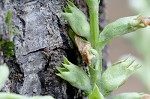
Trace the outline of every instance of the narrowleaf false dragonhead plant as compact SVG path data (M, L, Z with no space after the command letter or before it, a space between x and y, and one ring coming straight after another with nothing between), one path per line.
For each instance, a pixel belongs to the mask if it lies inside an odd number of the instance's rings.
M108 95L113 91L119 88L133 73L141 67L137 61L129 56L121 61L114 64L113 64L107 68L107 70L102 73L102 48L112 39L130 32L136 31L137 29L144 28L150 25L150 19L140 16L132 16L119 19L116 21L107 25L100 34L99 31L99 19L98 21L99 6L100 0L86 0L87 5L88 5L90 17L90 25L87 20L86 15L80 10L71 2L67 1L68 8L65 8L63 13L62 14L64 17L68 22L70 26L73 31L69 32L69 35L72 40L78 48L79 51L82 57L85 61L87 63L88 71L88 75L82 68L82 66L77 66L70 62L69 61L65 56L64 58L64 62L62 65L65 67L56 67L59 72L57 75L67 81L73 86L79 89L83 90L88 97L90 99L102 99L107 98ZM114 99L144 99L145 95L137 93L124 93L126 94L121 94L114 97Z

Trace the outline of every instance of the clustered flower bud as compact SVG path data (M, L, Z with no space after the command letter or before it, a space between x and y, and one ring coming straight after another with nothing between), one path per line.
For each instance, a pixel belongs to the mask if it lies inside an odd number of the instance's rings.
M102 78L102 83L106 91L106 92L110 92L119 88L129 77L130 76L138 69L142 66L138 64L134 59L130 58L128 58L124 59L124 60L114 64L112 66L108 67L106 71L103 73Z
M68 3L67 3L69 8L67 9L63 9L66 11L61 14L64 16L64 17L69 23L71 27L76 34L76 35L86 38L88 41L90 38L90 26L84 13L77 8L72 2L68 1Z
M141 28L144 28L150 25L150 18L146 17L132 16L128 17L121 18L117 20L116 21L109 24L104 28L100 35L100 38L99 39L101 43L107 43L112 39L119 36L135 31Z
M57 67L57 70L61 73L57 74L59 76L70 83L71 85L79 89L83 90L87 93L91 91L92 89L91 82L90 84L90 79L84 70L80 68L80 67L73 64L67 60L68 59L64 57L64 62L63 66L66 68L63 68Z

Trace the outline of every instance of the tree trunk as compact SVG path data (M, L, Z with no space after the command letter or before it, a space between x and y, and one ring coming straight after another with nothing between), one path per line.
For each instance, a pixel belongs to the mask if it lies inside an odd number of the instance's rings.
M0 63L6 62L10 69L10 76L8 81L5 87L7 87L5 91L15 92L16 93L29 96L38 95L50 95L58 99L76 99L83 98L82 92L74 88L66 82L60 78L55 75L57 73L56 66L61 66L63 59L63 55L67 57L72 62L76 64L85 64L81 61L78 61L79 58L81 58L76 48L74 48L67 34L67 23L61 15L61 11L66 5L66 0L0 0L0 32L4 35L6 34L5 19L8 10L10 10L12 14L12 18L13 26L19 30L18 34L14 36L13 40L15 44L14 52L15 50L15 56L8 59L1 57L3 61ZM101 0L100 7L100 28L102 29L105 24L104 0ZM82 9L88 16L87 9L86 4L85 6L85 1L81 0L74 0L74 3L78 5L78 7ZM104 50L104 56L107 57L107 50ZM104 59L104 67L106 67L106 63L107 59Z

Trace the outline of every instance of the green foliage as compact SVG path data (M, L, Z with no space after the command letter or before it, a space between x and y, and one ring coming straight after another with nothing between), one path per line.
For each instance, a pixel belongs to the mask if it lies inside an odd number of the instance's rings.
M19 32L17 28L13 27L13 22L12 24L11 18L12 14L10 10L8 10L7 15L5 19L5 22L7 26L7 28L8 32L7 30L8 34L7 32L8 35L7 39L10 40L10 38L14 35L15 35Z
M97 7L98 7L100 2L100 0L86 0L86 2L88 6L89 10L93 9L97 10L96 6Z
M119 88L135 71L141 67L142 66L138 64L134 59L130 58L127 58L123 60L119 62L118 62L107 68L107 70L103 73L102 78L102 82L104 87L106 91L105 93L108 93Z
M69 8L65 8L64 11L66 11L61 14L64 16L64 17L69 23L71 27L76 34L76 35L86 38L88 41L90 37L90 26L84 13L77 8L72 2L68 1L67 3Z
M64 62L63 66L66 68L63 68L57 67L57 70L61 73L57 74L57 75L66 80L73 86L79 89L81 89L85 91L87 93L91 91L92 89L91 82L90 84L90 79L84 70L80 68L80 67L73 64L67 60L68 59L64 57Z
M97 86L96 84L93 89L93 90L88 97L90 98L88 99L104 99L104 97L100 92L98 87Z
M99 55L97 51L95 49L91 48L89 51L90 56L92 57L91 62L91 64L88 64L93 67L97 70L100 70L99 64L100 66L99 62L100 64L99 59Z
M100 46L97 46L99 34L99 20L98 16L99 12L99 6L100 0L86 0L87 5L88 5L90 17L90 40L92 47L98 51L99 50L98 47Z
M53 97L49 96L34 96L32 97L28 98L30 99L55 99Z
M55 99L53 97L49 96L37 96L29 97L16 94L12 93L7 93L1 92L0 95L0 99Z
M84 13L77 8L73 3L68 0L67 3L69 8L65 8L63 13L62 14L64 17L69 23L72 29L72 30L69 31L69 35L72 40L78 48L79 51L84 60L86 61L88 69L87 73L83 70L81 66L78 66L71 63L68 59L64 57L64 62L63 67L57 67L57 70L60 72L56 75L67 81L73 86L79 89L83 90L88 97L90 99L103 99L107 97L112 91L117 89L137 70L142 66L135 61L136 60L129 57L108 67L107 70L102 73L102 49L104 46L106 44L111 40L116 37L123 35L127 33L132 32L138 29L147 27L150 23L150 19L146 17L136 16L121 18L114 22L107 25L99 35L99 21L98 17L99 7L100 0L86 0L86 2L89 8L90 20L90 25L88 22L86 17ZM0 39L0 47L4 54L5 53L7 57L9 57L14 54L13 50L14 46L14 43L10 41L10 39L13 35L17 33L17 29L16 29L12 27L11 17L11 13L12 12L8 11L5 21L8 27L8 36L6 40ZM0 98L3 99L27 99L25 98L34 99L54 99L50 96L43 96L27 97L15 94L9 93L0 93ZM113 97L113 99L145 99L150 97L149 95L134 93L125 93ZM0 89L3 87L7 79L9 74L9 70L7 66L5 65L1 65L3 66L0 66L0 79Z
M7 15L5 21L5 23L10 24L11 14L10 10L9 12L8 10Z
M101 75L100 74L100 70L97 70L90 66L89 65L90 78L91 83L94 87L95 83L100 89L101 85L101 81L100 83L101 79L100 81Z
M90 20L90 28L89 30L89 25L86 17L72 2L68 1L67 3L69 7L69 9L65 9L65 13L61 13L64 17L69 23L73 31L69 31L69 35L72 40L78 48L79 51L84 60L86 61L88 69L88 74L79 66L75 65L70 62L69 62L67 58L64 58L64 64L62 65L66 68L63 68L57 67L57 70L61 73L57 74L57 75L67 81L73 86L79 89L85 90L83 91L85 92L89 92L85 95L88 95L89 99L103 99L107 97L112 91L118 89L131 75L141 67L141 65L134 60L136 59L130 58L130 57L123 60L114 64L107 69L103 74L102 71L102 49L104 46L106 44L111 40L116 37L123 35L127 33L135 31L138 29L147 27L149 24L150 26L149 21L147 17L137 16L132 16L118 19L118 20L114 22L107 25L99 35L99 23L98 16L99 6L100 0L86 0L86 2L89 8ZM117 99L130 99L130 95L126 96L124 95ZM86 37L87 41L84 41ZM133 99L134 99L134 95L133 94Z
M132 16L130 17L121 18L114 22L107 25L103 30L100 35L100 38L99 39L102 44L100 45L103 45L103 42L105 44L112 39L116 37L118 37L127 33L132 32L136 30L141 28L145 28L147 26L143 26L145 25L139 20L136 19L140 16Z
M12 36L17 34L18 33L18 29L15 28L11 25L13 25L11 21L11 17L12 15L10 9L7 13L7 15L5 19L5 22L7 27L5 28L7 28L6 35L8 37L4 38L2 37L4 36L0 35L0 49L4 56L5 57L9 58L10 57L14 55L14 43L15 42L11 41Z
M7 66L5 65L7 64L2 64L4 65L0 65L0 90L1 90L5 83L8 78L9 74L9 70Z
M7 40L3 40L1 36L0 41L0 49L3 53L5 57L6 56L8 59L9 57L14 55L14 42Z

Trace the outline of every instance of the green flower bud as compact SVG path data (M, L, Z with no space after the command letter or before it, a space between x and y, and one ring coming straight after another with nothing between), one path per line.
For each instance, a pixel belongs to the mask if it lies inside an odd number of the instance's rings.
M95 83L94 89L93 87L93 90L88 97L90 98L88 99L104 99L104 97L100 92L98 87Z
M100 38L99 38L101 45L104 45L105 44L112 39L119 36L123 35L127 33L132 32L136 30L141 28L145 28L145 27L150 25L150 19L145 17L133 16L129 17L121 18L112 23L108 24L100 34Z
M8 78L9 74L9 70L7 66L5 65L7 64L2 64L4 65L0 65L0 90L1 90L5 83Z
M91 61L91 65L94 66L95 69L97 70L101 69L99 67L100 64L99 59L99 55L97 51L95 49L91 48L89 51L90 56L92 57Z
M106 93L107 93L119 88L129 77L130 76L138 69L142 66L140 65L136 62L135 61L135 60L129 57L129 58L124 59L124 60L114 64L112 66L108 67L106 71L103 73L102 78L102 82L104 89L105 87Z
M92 88L89 77L88 76L84 70L68 61L67 58L64 57L64 64L62 65L66 68L63 68L57 67L57 70L61 73L57 74L59 76L70 83L71 85L79 89L83 90L87 93L88 93L90 92Z
M77 8L72 2L68 1L68 3L67 3L69 8L67 9L63 9L66 11L63 13L62 14L64 17L69 23L71 27L76 34L76 35L86 38L88 41L90 38L90 26L84 13Z
M118 95L117 95L112 98L113 99L149 99L150 97L150 95L146 94L136 93L123 93Z

